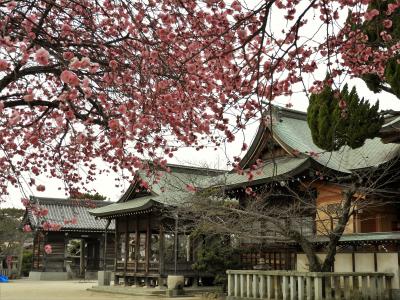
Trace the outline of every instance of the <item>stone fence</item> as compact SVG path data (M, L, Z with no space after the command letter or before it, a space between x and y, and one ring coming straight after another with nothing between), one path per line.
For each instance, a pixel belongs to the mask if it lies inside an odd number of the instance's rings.
M391 291L393 274L389 273L364 273L358 272L354 273L308 272L284 271L233 270L228 270L228 299L251 299L314 300L337 299L391 299Z

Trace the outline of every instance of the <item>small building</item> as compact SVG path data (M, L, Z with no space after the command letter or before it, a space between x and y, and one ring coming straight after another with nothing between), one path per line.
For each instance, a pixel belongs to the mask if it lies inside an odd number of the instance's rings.
M30 278L42 280L57 280L75 278L96 278L98 270L112 269L114 264L114 221L100 220L89 214L88 210L98 207L107 207L111 202L99 201L35 197L31 197L24 216L23 225L29 225L34 233L33 242L33 255L32 270L30 274ZM33 211L35 206L47 211L47 215L39 218ZM48 228L47 224L56 224L58 228ZM47 244L51 251L44 251Z
M164 279L169 275L183 275L190 282L196 281L198 277L204 277L208 274L201 274L193 270L192 266L195 260L195 254L199 241L191 240L190 231L186 231L184 222L179 222L179 216L174 216L173 209L187 198L190 188L189 183L193 186L198 186L203 182L224 172L219 170L203 168L172 165L167 165L167 170L156 170L147 174L142 171L138 172L135 183L131 185L117 203L107 206L98 208L90 211L92 215L105 220L115 220L116 225L115 236L115 251L116 255L115 274L115 284L119 284L121 278L125 285L163 285Z

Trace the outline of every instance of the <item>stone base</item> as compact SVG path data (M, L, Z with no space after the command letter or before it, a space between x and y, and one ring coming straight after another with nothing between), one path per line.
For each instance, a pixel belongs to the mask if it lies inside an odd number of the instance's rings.
M166 296L169 297L178 297L184 295L184 290L182 289L167 289L166 292Z
M101 286L109 286L111 281L111 272L109 271L98 271L98 285Z
M167 285L169 290L182 289L183 289L184 285L184 276L178 275L168 275L167 280Z
M85 274L85 280L97 280L98 278L98 272L100 271L86 271Z
M178 297L184 295L184 289L183 291L184 283L185 283L184 276L178 275L168 275L167 280L167 284L168 288L166 292L166 296L169 297Z
M29 274L29 280L46 281L63 281L68 280L68 273L66 272L43 272L31 271Z

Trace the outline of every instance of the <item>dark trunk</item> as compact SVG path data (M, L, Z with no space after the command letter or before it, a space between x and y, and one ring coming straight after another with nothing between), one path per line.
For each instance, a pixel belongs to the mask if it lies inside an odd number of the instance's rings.
M322 271L321 266L319 259L316 254L313 244L300 234L299 232L295 231L290 231L288 234L291 238L299 244L307 257L309 264L309 271L314 272L320 272Z
M309 271L314 272L331 272L334 264L336 252L337 245L345 229L347 223L351 215L351 209L352 199L355 193L355 188L351 187L343 192L343 203L340 216L337 224L333 230L329 235L329 241L327 247L327 254L323 262L321 263L317 255L314 247L312 243L306 237L302 236L299 232L290 230L287 234L288 236L299 244L307 257L309 264Z
M337 224L333 230L329 235L329 242L326 248L327 250L327 254L324 261L322 265L322 272L331 272L334 265L337 245L344 231L349 219L351 215L350 211L353 197L355 193L354 186L343 192L343 206L341 210L341 214Z

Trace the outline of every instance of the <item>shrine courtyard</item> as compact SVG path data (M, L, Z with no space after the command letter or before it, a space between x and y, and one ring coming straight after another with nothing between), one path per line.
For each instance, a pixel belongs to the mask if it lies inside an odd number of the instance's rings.
M0 283L0 300L90 300L94 299L99 300L122 299L139 300L150 299L155 300L168 298L162 296L130 295L113 294L109 293L103 293L88 291L93 286L97 285L97 282L61 281L34 281L24 279L20 280L15 280L8 283ZM193 300L198 300L201 298L193 297L179 297L180 300L190 299Z

